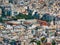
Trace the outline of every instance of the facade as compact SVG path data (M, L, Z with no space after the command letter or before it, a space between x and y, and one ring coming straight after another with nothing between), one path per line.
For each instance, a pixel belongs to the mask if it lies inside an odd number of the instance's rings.
M1 7L0 10L0 17L2 13Z

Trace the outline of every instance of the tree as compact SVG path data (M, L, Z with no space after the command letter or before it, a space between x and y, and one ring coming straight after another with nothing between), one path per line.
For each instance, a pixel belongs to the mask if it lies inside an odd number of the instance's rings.
M56 45L56 44L55 40L52 40L52 45Z
M35 14L32 16L36 19L39 19L40 16L39 15L36 11Z
M28 15L32 15L32 12L34 11L30 10L28 11Z
M2 17L0 17L0 22L3 22Z
M30 10L28 5L27 9L28 15L32 16L33 10Z
M33 19L33 16L32 15L28 15L20 13L19 14L11 18L16 19Z
M33 17L31 14L26 15L26 14L19 13L19 14L11 18L14 19L39 19L39 14L35 14Z
M9 43L12 45L16 45L16 41L14 40L13 40Z
M26 18L26 15L21 13L19 13L16 17L17 19L21 19Z
M6 17L5 14L5 7L0 8L2 9L2 17Z
M35 42L37 45L41 45L41 42L39 40L33 39L29 42L31 43Z
M53 20L53 16L51 16L51 15L46 13L46 15L45 13L41 19L42 20L49 22L51 22Z
M44 37L42 38L41 39L42 43L46 42L46 38Z

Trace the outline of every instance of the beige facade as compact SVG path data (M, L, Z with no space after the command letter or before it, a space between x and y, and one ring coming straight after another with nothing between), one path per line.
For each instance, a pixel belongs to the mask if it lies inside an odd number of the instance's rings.
M2 14L2 10L0 8L0 16Z

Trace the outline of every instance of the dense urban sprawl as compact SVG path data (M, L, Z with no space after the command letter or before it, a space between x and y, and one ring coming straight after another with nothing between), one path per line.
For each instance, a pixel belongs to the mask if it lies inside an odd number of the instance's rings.
M0 0L0 45L60 45L60 0Z

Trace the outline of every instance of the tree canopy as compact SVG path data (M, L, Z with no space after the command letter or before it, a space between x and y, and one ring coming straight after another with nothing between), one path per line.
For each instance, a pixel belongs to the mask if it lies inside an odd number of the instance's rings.
M28 15L20 13L19 14L13 17L13 19L38 19L38 16L37 15L33 16L28 14Z
M44 14L42 18L40 19L48 22L51 22L53 20L53 16L52 16L49 14Z

